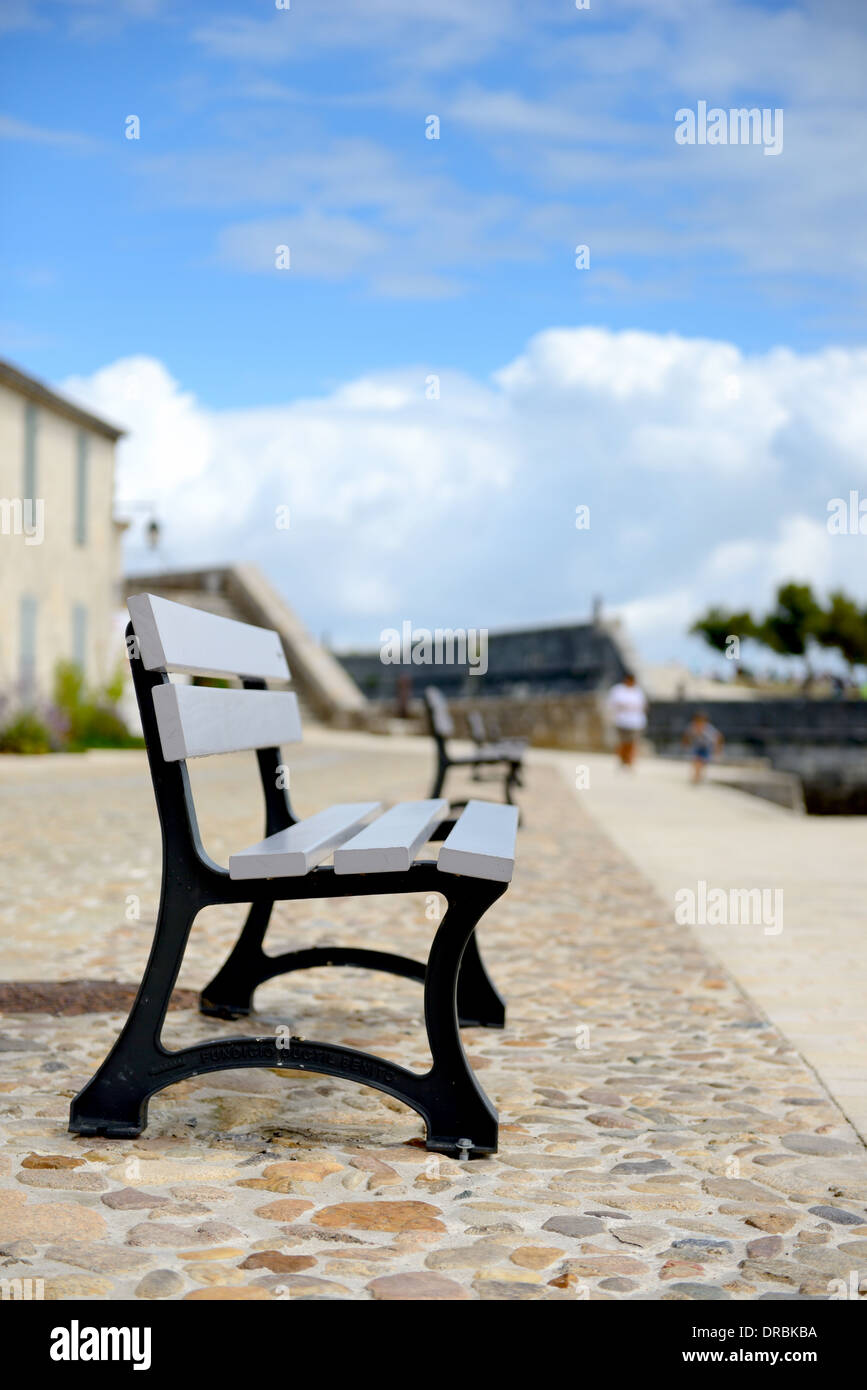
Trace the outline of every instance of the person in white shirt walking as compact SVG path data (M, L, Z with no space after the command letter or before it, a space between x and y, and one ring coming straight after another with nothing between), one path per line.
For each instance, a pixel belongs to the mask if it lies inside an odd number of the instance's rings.
M647 700L633 673L627 671L609 693L607 707L615 727L618 741L617 752L620 764L623 768L633 766L640 735L647 723Z

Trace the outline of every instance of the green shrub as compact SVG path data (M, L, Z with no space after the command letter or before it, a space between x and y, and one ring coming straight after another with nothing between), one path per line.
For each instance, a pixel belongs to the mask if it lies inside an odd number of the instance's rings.
M20 712L0 730L0 752L18 754L45 754L52 751L53 744L50 730L37 713L31 710L25 710Z
M118 674L102 691L88 692L81 670L75 663L60 662L55 669L53 703L42 709L21 709L5 722L0 714L0 752L24 754L47 753L53 751L80 752L90 748L144 748L144 740L130 734L116 707L123 690L122 676Z
M56 666L54 686L54 703L65 730L63 745L69 751L82 751L88 748L119 748L144 747L143 740L130 734L115 707L122 693L122 678L118 675L103 691L88 693L81 669L75 663L61 662Z
M69 746L72 752L89 748L119 748L142 747L144 741L131 735L116 710L109 706L86 702L81 707L74 731L70 731Z
M77 717L84 695L84 679L82 671L76 663L68 662L58 662L55 668L53 699L57 710L70 721Z

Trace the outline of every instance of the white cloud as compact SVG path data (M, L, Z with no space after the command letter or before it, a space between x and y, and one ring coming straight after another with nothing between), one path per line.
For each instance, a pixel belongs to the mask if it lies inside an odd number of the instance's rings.
M52 146L81 153L90 153L100 148L100 142L86 135L73 131L42 127L7 116L0 115L0 139Z
M289 269L296 275L341 280L355 273L386 249L384 235L356 219L342 216L327 216L315 210L299 215L289 215L283 218L237 224L223 229L218 242L218 259L244 270L275 273L277 247L289 246L291 262Z
M404 0L367 0L363 6L347 6L344 0L318 0L316 5L295 8L266 18L219 16L195 30L193 37L210 55L268 66L313 59L318 50L365 52L369 61L380 65L431 71L480 60L528 27L519 0L431 0L417 0L409 7Z
M310 624L340 640L375 645L380 630L406 617L422 625L501 625L584 616L595 593L624 615L647 654L660 661L690 651L684 632L701 607L713 602L762 608L781 579L807 579L826 589L839 583L865 600L864 538L831 536L826 525L828 499L867 486L867 440L861 403L867 392L867 350L835 348L803 355L780 350L752 357L723 342L590 328L548 329L485 383L428 364L372 374L340 385L331 395L270 408L205 409L152 358L125 359L64 387L87 404L132 429L121 449L120 498L154 499L166 528L166 561L179 566L238 559L260 562ZM590 506L590 530L575 529L575 507ZM426 378L439 371L440 399L426 399ZM289 530L274 526L276 507L290 507Z
M541 246L563 236L563 226L550 227L535 218L525 223L520 201L512 195L464 187L441 170L434 143L425 141L422 115L415 115L418 157L406 159L370 139L343 137L285 153L273 153L273 131L269 131L267 149L185 152L142 160L140 172L161 205L210 209L268 207L268 216L234 221L217 232L214 256L219 264L249 272L275 273L275 247L289 245L293 275L339 281L355 275L376 292L395 298L446 298L466 289L467 273L481 263L526 262L538 258Z
M5 0L4 4L0 9L0 33L12 33L17 31L36 30L46 27L37 15L31 0Z
M641 598L615 606L616 615L620 618L630 636L649 655L655 655L654 646L661 633L667 633L673 630L685 630L696 615L695 597L692 590L682 588L647 598Z
M184 78L180 99L211 103L221 115L201 122L200 144L137 160L135 172L159 207L179 203L232 211L232 224L216 234L221 262L249 270L262 267L262 232L270 245L270 216L293 223L301 272L333 279L357 275L374 294L420 299L445 297L476 285L503 261L535 261L556 272L578 239L592 247L595 266L583 289L608 301L640 291L694 295L696 280L744 276L764 300L779 292L817 304L832 336L857 324L867 258L862 150L867 136L861 93L867 54L867 21L847 0L803 0L782 10L740 0L715 0L697 23L694 0L657 0L649 17L645 1L619 0L584 14L558 0L473 0L370 0L362 7L321 0L317 4L252 15L215 14L193 28L191 41L220 64L217 82ZM701 100L725 106L783 109L785 138L782 157L769 159L757 148L676 145L674 113ZM442 117L442 142L423 140L426 113ZM326 54L345 79L322 83L316 75ZM224 76L226 62L236 64L234 84ZM289 81L271 78L276 63Z

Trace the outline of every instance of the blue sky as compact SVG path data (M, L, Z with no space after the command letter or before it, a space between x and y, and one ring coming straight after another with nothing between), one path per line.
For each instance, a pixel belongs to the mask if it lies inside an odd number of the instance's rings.
M797 397L821 382L829 410L839 408L840 370L860 390L864 336L867 11L855 0L747 3L713 0L594 0L586 11L562 0L292 0L292 5L115 0L6 0L0 22L0 169L13 214L3 219L0 352L36 374L68 387L137 430L123 461L120 495L136 496L159 468L143 449L181 416L200 443L194 470L174 456L156 493L166 515L169 558L257 557L284 589L315 559L313 541L358 558L331 595L319 591L303 616L354 641L404 615L456 622L469 594L492 625L580 614L598 590L618 606L657 603L666 617L636 621L654 655L684 654L680 611L738 586L697 572L718 546L765 543L765 559L743 582L763 594L789 562L785 527L823 523L824 500L863 478L861 423L844 433ZM365 545L367 512L313 522L291 542L257 530L274 497L307 496L304 473L319 474L337 494L363 466L374 511L406 472L408 451L438 467L455 458L453 509L475 505L485 487L500 521L499 544L476 539L494 573L483 583L461 555L452 581L399 592L399 577L419 554L408 510L384 513L407 547ZM674 112L699 102L784 110L784 150L676 145ZM736 426L737 468L710 415L694 414L677 389L734 352L725 376L754 380L761 404ZM569 355L610 338L544 338L557 330L611 334L610 378L561 384L556 402L536 369L552 342ZM654 424L647 394L618 390L634 350L652 360L676 340L692 347L660 389L668 404ZM592 495L604 524L577 562L565 518ZM176 523L180 487L237 491L238 496ZM689 515L721 517L700 545L670 543L686 491ZM815 582L857 581L858 566L843 546L813 567ZM666 434L677 468L638 447L651 425ZM805 459L797 410L810 410L823 460ZM434 431L423 384L430 372L447 382ZM733 503L720 492L733 470L762 491ZM321 456L323 434L345 430L343 463ZM535 404L515 386L515 368L533 359ZM516 544L527 565L518 587L504 588ZM505 442L498 475L483 458L498 428ZM354 617L341 594L359 595L375 569L376 583ZM575 245L590 245L590 269L575 269ZM291 270L275 268L276 245L290 246ZM562 418L558 437L541 442L553 412ZM360 410L369 438L353 458ZM124 138L128 116L140 118L140 140ZM440 139L424 138L429 115L440 118ZM579 456L569 445L595 422ZM549 503L534 496L545 478Z
M3 258L11 270L3 317L30 364L50 377L91 370L130 350L157 355L208 405L279 401L324 389L356 372L411 361L489 373L543 325L582 321L728 339L747 349L854 341L863 333L863 212L863 166L848 164L850 102L862 106L867 17L858 5L598 3L581 12L565 3L458 3L296 2L288 11L260 4L55 3L7 8L2 65L5 183L14 193L15 217L4 219ZM789 145L780 159L764 158L760 149L716 151L718 169L695 175L698 151L673 145L673 112L702 96L711 103L784 107ZM820 154L828 202L817 211L808 160ZM292 272L275 271L271 228L292 247ZM573 246L591 247L591 274L575 273ZM128 114L141 118L141 139L123 138ZM841 127L826 144L818 141L815 120ZM440 115L440 140L424 139L428 114Z

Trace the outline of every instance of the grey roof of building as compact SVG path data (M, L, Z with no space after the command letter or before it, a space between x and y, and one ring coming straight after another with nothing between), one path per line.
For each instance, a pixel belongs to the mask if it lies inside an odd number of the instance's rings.
M39 380L22 371L12 364L0 359L0 383L55 412L114 441L122 437L125 431L82 408L54 391Z

